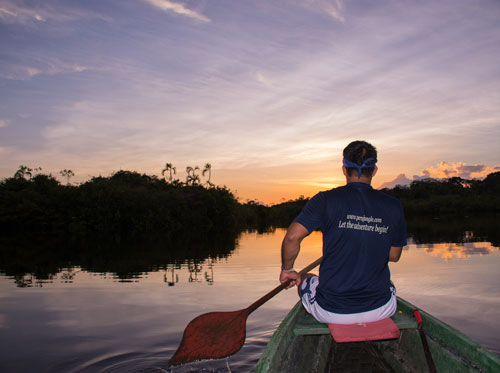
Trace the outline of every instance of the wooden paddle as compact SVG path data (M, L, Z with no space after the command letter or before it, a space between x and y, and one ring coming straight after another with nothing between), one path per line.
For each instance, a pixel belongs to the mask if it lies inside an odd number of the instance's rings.
M289 283L289 281L280 285L262 297L245 309L229 312L213 312L200 315L191 321L186 328L180 345L168 364L169 367L194 361L206 359L217 359L226 357L232 355L241 349L245 341L246 335L246 321L249 314L287 287ZM302 275L308 272L320 264L322 258L319 258L298 273Z

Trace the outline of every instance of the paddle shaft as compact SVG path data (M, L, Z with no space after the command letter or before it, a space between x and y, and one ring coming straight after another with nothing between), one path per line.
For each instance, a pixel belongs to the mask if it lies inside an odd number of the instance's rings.
M419 310L415 310L414 312L414 316L417 322L418 329L419 333L422 343L427 363L430 372L432 373L436 373L436 369L430 350L427 339L424 332L422 324L422 319Z
M288 286L290 281L288 281L278 286L262 297L253 303L245 309L249 314L258 308L276 295ZM304 268L299 272L298 272L301 276L306 273L313 269L321 263L322 256L315 261Z

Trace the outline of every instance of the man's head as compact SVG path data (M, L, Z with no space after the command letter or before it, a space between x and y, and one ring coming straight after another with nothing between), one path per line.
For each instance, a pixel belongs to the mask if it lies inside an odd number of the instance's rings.
M376 172L377 168L375 165L377 161L377 152L374 146L364 141L353 141L343 150L344 164L343 168L345 174L348 179L357 179L361 181L369 182Z

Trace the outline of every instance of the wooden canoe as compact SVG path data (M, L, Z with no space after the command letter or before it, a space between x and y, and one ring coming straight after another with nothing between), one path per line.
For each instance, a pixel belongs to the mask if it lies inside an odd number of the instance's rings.
M300 302L292 309L275 332L260 359L255 372L425 372L429 371L416 322L413 317L414 305L398 297L398 309L392 319L401 331L400 338L392 340L344 343L335 343L326 324L317 323L305 310ZM500 372L500 356L487 350L457 330L424 312L420 311L423 321L423 326L437 372Z

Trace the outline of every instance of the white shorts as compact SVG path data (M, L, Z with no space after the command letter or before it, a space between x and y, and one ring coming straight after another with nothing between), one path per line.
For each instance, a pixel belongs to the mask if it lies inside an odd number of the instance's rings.
M300 288L301 299L305 309L318 321L323 323L342 324L352 324L373 322L385 319L392 316L396 312L397 306L396 291L393 286L390 287L391 297L386 304L376 309L364 312L351 314L342 314L330 312L320 307L315 299L316 289L319 284L319 280L318 276L313 276L308 278L307 278L301 283Z

